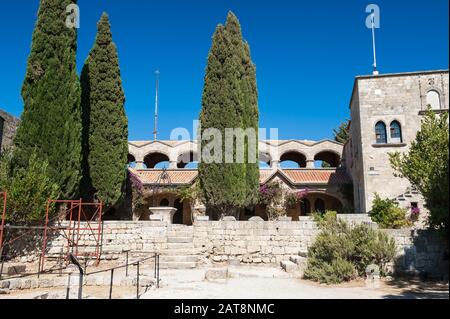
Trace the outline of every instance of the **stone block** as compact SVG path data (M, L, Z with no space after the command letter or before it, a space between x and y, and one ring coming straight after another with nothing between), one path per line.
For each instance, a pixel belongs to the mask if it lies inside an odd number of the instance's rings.
M224 268L212 268L208 270L207 271L205 274L205 280L210 281L226 281L228 278L228 268L226 267L222 267Z

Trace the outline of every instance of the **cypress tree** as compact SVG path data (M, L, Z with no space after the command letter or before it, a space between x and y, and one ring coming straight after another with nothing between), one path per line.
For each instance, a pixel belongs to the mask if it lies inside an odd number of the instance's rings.
M66 26L67 15L66 10L67 5L77 3L72 0L41 0L38 14L38 18L33 35L31 50L28 61L26 76L23 84L22 95L24 102L24 110L15 140L14 163L15 169L28 167L28 157L35 151L38 159L48 162L48 170L51 180L58 185L61 190L61 197L67 199L77 195L81 173L81 120L79 80L76 71L76 30Z
M94 195L108 207L112 206L121 198L126 179L126 170L128 150L128 124L124 108L125 99L123 90L118 58L117 49L112 39L108 15L104 13L98 23L98 30L97 37L83 68L81 76L82 94L83 136L83 171L82 194L91 200Z
M203 157L199 167L199 175L201 188L207 205L212 208L216 208L221 215L234 214L234 208L245 207L256 203L258 195L259 183L259 168L258 161L250 164L246 138L244 163L225 163L225 128L231 128L254 129L258 142L258 98L256 80L256 69L251 60L249 47L247 43L243 41L240 24L236 16L229 12L225 26L219 25L214 33L211 50L208 57L202 101L202 110L200 115L201 129L201 136L204 137L205 130L212 128L219 130L222 135L222 161L218 163L205 163ZM201 144L203 149L210 141L202 139ZM232 157L236 158L236 145L234 145ZM256 142L256 153L258 153Z

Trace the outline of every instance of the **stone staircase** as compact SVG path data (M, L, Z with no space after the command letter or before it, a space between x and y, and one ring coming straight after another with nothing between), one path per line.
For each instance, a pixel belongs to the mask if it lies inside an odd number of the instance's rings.
M406 192L398 196L395 200L401 207L405 207L409 205L410 202L420 202L422 198L421 197L421 193L420 195L419 191L412 187L408 187L410 188L407 188Z
M160 262L160 269L189 269L197 267L198 255L194 246L193 239L193 227L182 225L169 225L167 232L167 249L161 251Z
M289 260L284 260L280 262L280 266L285 272L290 274L294 277L298 278L302 278L304 273L304 271L307 265L307 249L303 249L296 255L290 256Z

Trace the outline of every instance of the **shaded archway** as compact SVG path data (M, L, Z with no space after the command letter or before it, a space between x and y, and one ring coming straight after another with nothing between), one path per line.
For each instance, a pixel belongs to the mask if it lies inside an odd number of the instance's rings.
M306 199L303 199L300 205L300 216L307 216L311 214L311 205L309 200L305 198Z
M154 169L157 165L162 163L169 162L169 157L166 155L162 153L150 153L144 157L144 163L148 169Z
M309 213L313 213L318 211L322 213L326 211L336 211L338 212L342 210L343 206L342 201L338 198L333 195L327 193L321 192L316 192L312 191L304 198L302 204L306 207L301 207L301 211L303 216L304 216L303 212Z
M136 161L135 156L131 155L133 154L128 154L127 161L129 167L134 168L136 167Z
M160 205L158 206L163 207L169 207L170 205L170 203L168 199L167 198L163 198L160 202Z
M198 158L197 154L191 151L191 152L184 153L178 156L177 163L177 168L181 169L190 168L196 168L196 167L198 163Z
M282 167L289 168L293 168L289 166L293 163L294 163L299 166L298 167L298 168L302 168L306 167L306 156L303 154L299 152L295 151L289 151L285 153L280 157L280 164Z
M315 155L314 160L317 162L321 162L321 164L325 163L325 165L320 165L325 168L327 167L336 168L340 166L340 162L341 160L340 155L334 152L330 151L322 151Z
M174 208L178 209L177 210L174 215L173 220L173 224L184 224L183 220L184 214L183 203L180 199L176 199L174 203Z

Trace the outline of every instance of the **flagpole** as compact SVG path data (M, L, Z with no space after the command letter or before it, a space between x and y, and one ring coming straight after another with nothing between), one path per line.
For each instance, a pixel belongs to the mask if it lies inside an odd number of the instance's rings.
M374 60L373 69L373 75L379 75L379 73L377 69L377 62L376 51L376 47L375 28L375 15L373 12L371 22L372 27L372 31L373 49Z

